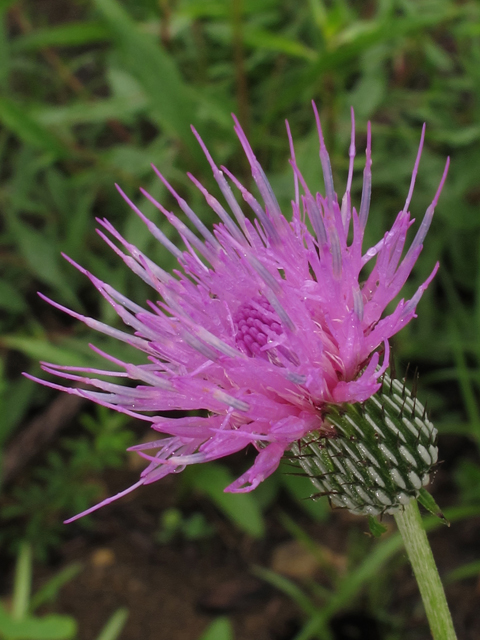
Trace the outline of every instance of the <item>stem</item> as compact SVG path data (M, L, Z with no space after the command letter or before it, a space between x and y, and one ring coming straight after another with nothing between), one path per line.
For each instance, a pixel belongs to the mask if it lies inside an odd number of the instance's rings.
M14 583L14 590L12 612L12 616L14 620L21 620L27 615L29 606L30 598L32 574L32 551L31 547L28 543L23 542L20 547L17 558Z
M434 640L456 640L456 635L444 591L433 556L423 525L417 503L414 498L404 509L394 514L395 519L416 578Z

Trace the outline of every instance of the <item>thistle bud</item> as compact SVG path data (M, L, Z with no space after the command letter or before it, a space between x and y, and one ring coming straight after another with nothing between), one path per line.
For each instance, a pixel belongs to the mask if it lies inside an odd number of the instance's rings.
M318 490L318 495L327 495L332 505L344 508L355 514L372 516L383 513L394 513L413 498L418 496L422 487L428 484L431 470L438 460L437 431L427 416L424 406L409 392L404 383L385 374L380 390L363 403L336 405L326 405L325 419L334 429L334 435L311 435L293 447L294 456Z
M252 491L277 469L284 455L294 448L303 467L333 504L370 515L397 509L422 488L436 459L435 431L420 404L398 383L385 378L379 394L380 380L389 363L389 340L416 316L417 306L439 267L438 262L409 300L399 295L422 249L447 174L448 160L436 193L409 245L406 237L413 222L410 207L425 136L424 126L406 200L390 228L370 249L363 246L371 198L372 141L370 123L367 129L362 195L356 208L351 193L355 154L355 123L352 109L347 185L342 199L338 199L318 111L313 105L319 140L319 156L324 178L324 194L311 192L297 164L292 137L287 126L294 182L291 216L286 216L236 117L234 129L246 154L259 198L249 191L226 166L218 167L199 134L193 131L212 169L221 200L188 174L219 220L211 231L157 168L156 173L177 204L177 215L142 190L147 200L165 216L185 245L177 248L163 226L157 227L119 187L119 192L155 238L178 261L179 267L170 275L124 238L107 219L99 219L99 235L141 280L151 286L155 301L142 306L67 257L93 284L127 327L125 331L81 314L43 296L52 305L95 330L142 352L133 363L91 347L109 363L106 369L43 363L44 372L70 382L66 384L27 376L51 388L76 395L150 424L162 436L130 447L149 463L135 484L74 517L68 523L135 490L194 464L218 460L252 445L259 451L252 466L224 489L237 494ZM253 211L253 218L242 207L242 201Z

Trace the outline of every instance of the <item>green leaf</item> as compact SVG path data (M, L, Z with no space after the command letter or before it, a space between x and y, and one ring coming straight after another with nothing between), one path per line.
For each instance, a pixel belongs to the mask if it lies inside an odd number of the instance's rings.
M74 637L76 633L76 623L74 619L68 616L60 615L49 615L42 617L38 617L28 616L20 620L14 620L0 604L0 635L11 640L67 640Z
M23 107L8 98L0 97L0 121L23 141L47 152L58 158L63 158L71 155L68 149L51 133L45 128L35 121Z
M425 488L421 488L417 499L420 504L427 510L432 514L442 519L447 526L450 526L449 522L447 521L440 508L434 499L429 492Z
M36 50L44 47L57 46L74 46L83 45L106 40L110 35L108 30L102 24L95 22L88 22L73 22L40 29L24 35L20 36L13 40L12 49L15 52Z
M225 493L224 489L235 480L226 467L220 464L208 463L189 468L189 473L184 472L187 482L197 490L207 495L222 513L238 527L252 536L258 538L264 534L265 526L262 514L253 494L246 493L240 494Z
M368 517L368 521L369 527L371 534L375 537L379 537L387 531L387 527L381 524L375 517L369 516Z
M128 97L119 98L99 99L94 102L77 102L67 105L55 107L47 106L36 107L32 112L38 122L45 125L67 125L69 126L86 123L102 123L110 119L115 119L124 120L145 110L148 106L148 102L144 94L132 94Z
M245 43L254 48L270 50L278 53L282 53L290 56L302 58L311 61L316 61L318 57L318 53L314 50L306 46L302 43L293 39L280 35L271 33L264 29L255 28L246 30L244 37Z
M14 349L23 353L34 360L40 360L56 364L76 366L87 366L92 363L88 358L81 353L59 345L54 345L47 340L40 338L10 335L0 337L0 343L9 348Z
M464 125L460 127L456 126L455 127L452 122L452 126L447 130L441 130L430 133L432 141L433 140L451 145L455 147L460 146L466 146L476 142L480 139L480 125L476 124Z
M129 613L127 608L119 608L110 618L97 637L96 640L116 640L120 635L126 623Z
M221 617L214 620L200 637L199 640L234 640L233 628L227 617Z

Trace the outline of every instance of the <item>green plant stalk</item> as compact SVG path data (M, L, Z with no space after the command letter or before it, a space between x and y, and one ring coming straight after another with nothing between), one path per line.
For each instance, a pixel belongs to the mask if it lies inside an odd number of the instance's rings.
M12 616L14 620L21 620L27 615L29 606L32 576L32 548L28 543L23 542L20 547L17 558L16 568L15 572L14 589L12 608Z
M456 640L456 635L443 587L424 528L416 499L413 499L404 509L397 512L394 516L416 578L434 640Z

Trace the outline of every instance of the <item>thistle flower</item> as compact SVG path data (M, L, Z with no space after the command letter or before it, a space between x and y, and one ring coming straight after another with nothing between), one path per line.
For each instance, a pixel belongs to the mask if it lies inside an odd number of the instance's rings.
M402 260L407 231L413 223L409 209L424 140L424 126L406 202L391 228L375 246L361 252L371 197L371 130L368 124L363 188L359 211L350 205L355 149L353 110L348 178L345 193L340 203L334 190L332 171L317 110L313 104L318 129L325 195L311 193L296 163L291 134L287 123L295 190L291 218L284 217L270 185L236 118L234 129L247 156L261 199L257 200L226 167L218 168L196 130L191 128L205 154L229 211L191 175L187 174L220 219L211 232L154 166L154 170L197 233L143 190L142 194L163 213L181 236L186 249L180 250L116 187L158 241L177 258L181 270L168 274L122 237L106 219L99 219L99 234L134 273L151 286L159 300L143 308L69 259L90 280L133 333L125 332L67 309L43 296L49 303L98 331L126 343L145 353L147 364L130 364L92 347L117 369L113 371L43 364L45 371L78 384L73 388L41 380L43 385L69 392L150 423L161 439L131 447L149 462L138 483L79 515L87 514L138 487L184 469L186 465L211 461L253 445L258 451L253 466L224 490L231 492L251 492L277 468L284 453L293 449L299 454L299 443L321 439L334 443L341 431L327 416L329 407L363 404L379 390L389 362L389 339L414 317L417 304L438 269L438 264L410 300L400 299L391 315L382 317L386 307L400 293L422 249L448 169L448 161L437 192ZM177 418L163 417L161 413L176 410L201 413ZM231 184L254 214L250 220L234 195ZM109 377L129 380L130 386L104 380ZM363 282L364 267L373 260L373 266Z

